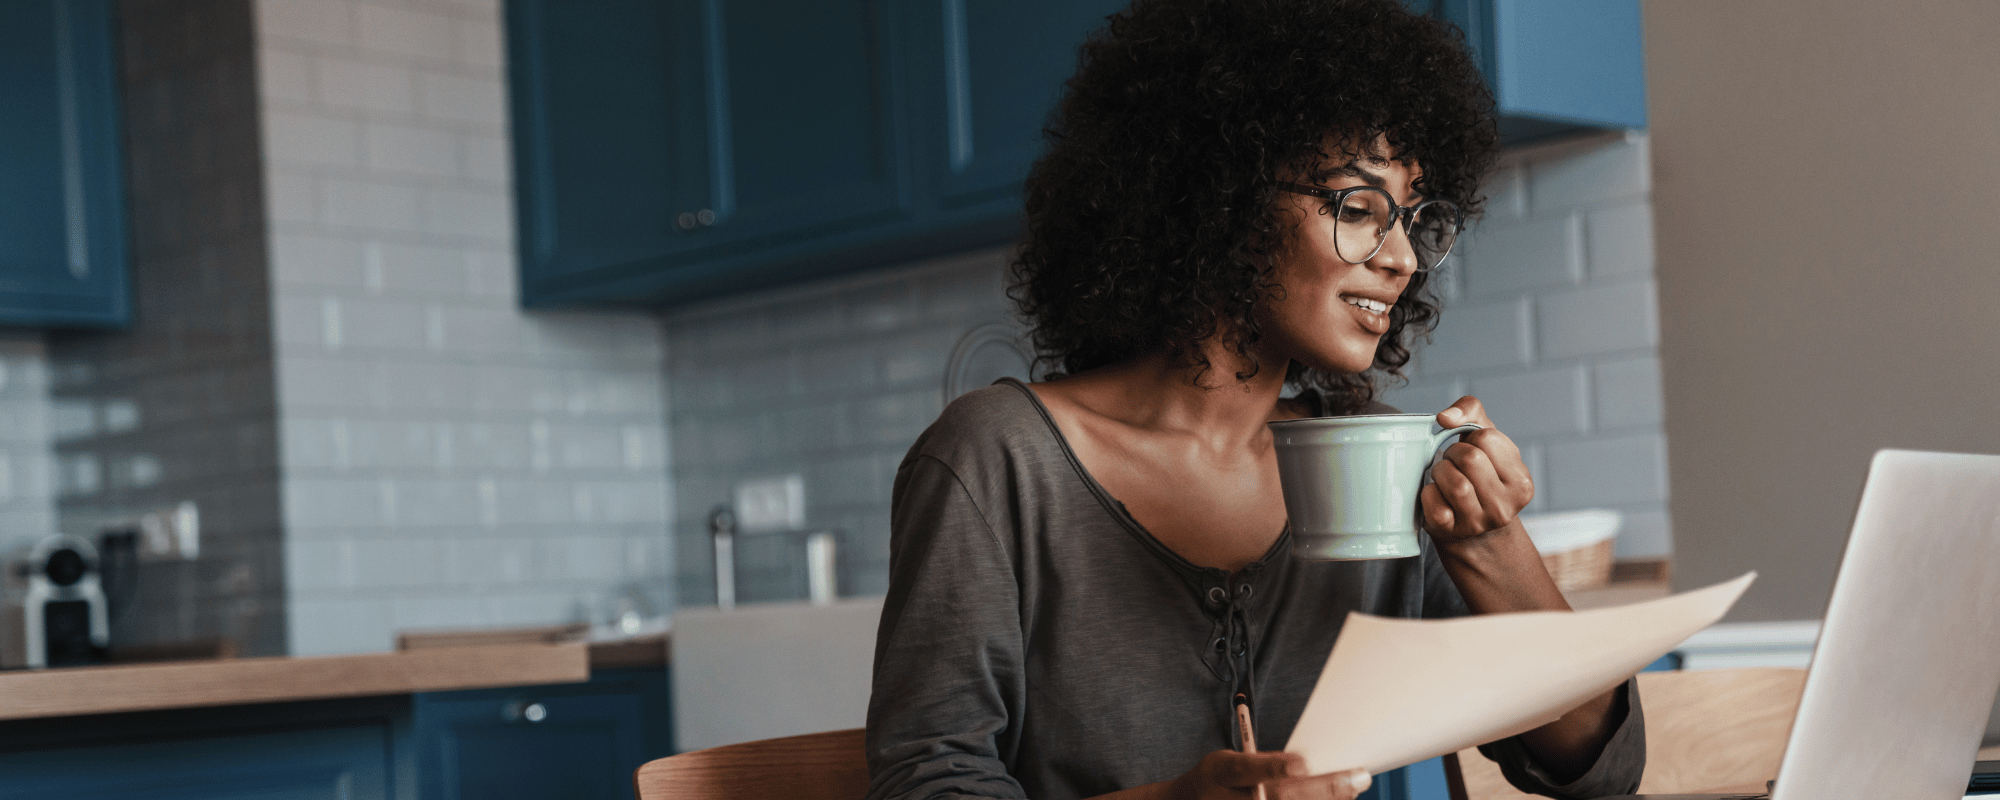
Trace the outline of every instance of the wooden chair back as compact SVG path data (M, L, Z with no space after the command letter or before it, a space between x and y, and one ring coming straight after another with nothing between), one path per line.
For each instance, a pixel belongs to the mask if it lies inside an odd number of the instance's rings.
M1805 670L1794 668L1746 668L1686 672L1651 672L1639 674L1639 690L1646 720L1647 764L1639 790L1643 794L1765 791L1765 782L1775 778L1803 689ZM1444 758L1452 800L1532 800L1537 796L1521 793L1505 781L1498 766L1472 747Z
M851 729L739 743L684 753L648 762L635 771L634 782L639 800L857 800L865 797L869 784L862 729Z

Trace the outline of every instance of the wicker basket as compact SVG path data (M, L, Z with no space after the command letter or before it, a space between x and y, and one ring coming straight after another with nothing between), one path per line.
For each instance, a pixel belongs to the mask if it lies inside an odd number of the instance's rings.
M1559 589L1565 591L1600 587L1608 583L1612 571L1614 546L1613 540L1606 540L1591 545L1559 552L1542 554L1543 563Z
M1599 587L1608 583L1612 572L1615 534L1622 523L1622 515L1618 511L1597 509L1522 517L1522 522L1540 553L1546 568L1559 589L1566 591Z

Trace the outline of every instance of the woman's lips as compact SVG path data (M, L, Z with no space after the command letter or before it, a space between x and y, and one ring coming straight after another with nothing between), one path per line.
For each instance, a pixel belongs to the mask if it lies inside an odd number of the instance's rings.
M1387 314L1379 313L1363 308L1352 303L1343 301L1342 303L1354 317L1360 327L1377 336L1386 335L1390 326L1390 320Z

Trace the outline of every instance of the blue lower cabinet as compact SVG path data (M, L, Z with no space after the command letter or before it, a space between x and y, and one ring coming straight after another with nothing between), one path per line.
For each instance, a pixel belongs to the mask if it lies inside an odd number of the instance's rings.
M419 796L428 800L496 800L557 797L631 800L631 773L647 760L672 754L666 673L654 669L603 671L584 684L423 694L414 698L412 727L419 768Z
M0 754L0 798L64 798L68 800L145 798L203 800L352 800L390 797L390 732L385 725L360 725L301 731L271 731L171 740L108 744L64 749Z
M667 672L656 667L595 671L589 683L160 711L0 722L0 800L126 798L178 800L408 800L546 798L632 800L632 772L645 761L673 753Z
M406 734L407 703L391 698L366 698L352 701L326 701L14 721L0 724L0 800L120 798L140 797L179 800L382 800L398 796L397 776L412 769L400 756L399 742Z

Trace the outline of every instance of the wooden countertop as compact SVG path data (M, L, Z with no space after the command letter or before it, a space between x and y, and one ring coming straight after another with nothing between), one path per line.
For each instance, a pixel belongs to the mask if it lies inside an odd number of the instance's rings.
M399 694L466 689L584 682L590 678L590 652L584 642L479 645L414 649L386 653L309 657L268 657L189 662L82 667L0 673L0 720Z

